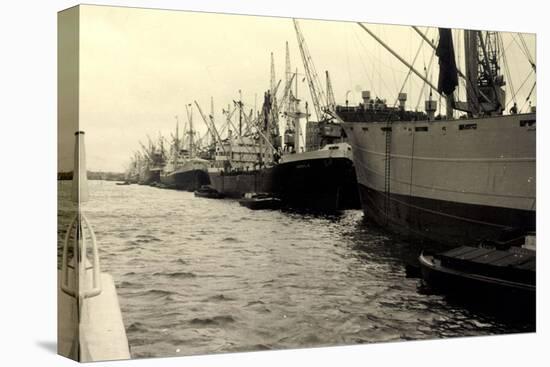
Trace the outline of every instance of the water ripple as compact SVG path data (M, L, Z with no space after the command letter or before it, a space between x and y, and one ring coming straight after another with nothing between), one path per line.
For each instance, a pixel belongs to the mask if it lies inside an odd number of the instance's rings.
M133 358L334 345L534 331L534 320L513 320L432 292L417 278L407 276L406 263L418 255L418 248L390 237L365 221L360 211L349 211L332 215L286 211L252 211L242 207L234 200L208 200L197 198L190 193L134 185L118 186L110 182L90 181L91 198L83 207L96 232L99 244L102 269L112 274L115 281ZM71 208L62 199L70 194L70 182L62 182L59 187L60 205L58 240L63 242L64 230L71 218Z

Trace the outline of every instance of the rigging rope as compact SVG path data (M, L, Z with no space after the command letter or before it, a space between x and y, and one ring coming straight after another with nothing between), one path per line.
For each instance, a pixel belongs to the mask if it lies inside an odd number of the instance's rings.
M522 52L529 62L534 70L536 71L536 65L533 60L531 56L528 48L522 34L518 33L519 38L520 36L521 45L516 39L512 33L511 36L513 40L516 44L520 50Z
M525 50L525 54L526 54L529 61L531 65L535 70L536 72L536 65L531 55L528 47L523 36L523 34L519 33L520 40Z
M385 80L382 76L380 72L376 67L371 68L373 76L368 77L371 84L371 91L376 95L382 95L382 89L379 84L378 91L374 83L374 74L377 73L379 77L379 83L382 83L384 87L388 94L390 94L391 90ZM380 63L381 59L380 58L370 54L367 47L364 44L355 31L353 32L356 38L360 44L364 49L366 54L371 59L371 63L373 66L376 62ZM363 65L368 76L367 68L364 63L363 58L360 58ZM387 65L385 65L389 70L393 69Z
M511 101L515 103L513 104L517 104L516 97L516 92L515 92L511 76L510 69L507 62L506 53L502 51L501 56L504 64L504 68L512 94L512 99L506 103L505 104L505 109L507 108ZM501 50L504 47L502 38L501 36L497 34L497 38L500 44Z
M523 110L525 106L525 104L527 104L530 100L531 95L533 91L534 91L536 86L536 82L535 82L532 87L523 105L522 106L521 110Z
M530 72L522 83L519 88L516 92L516 94L520 92L520 91L526 83L530 77L533 72L533 70L530 71ZM529 100L534 87L534 85L526 99L526 103ZM521 109L522 111L525 104L525 102ZM513 97L515 100L515 95ZM535 83L536 85L536 82Z
M419 107L421 102L422 97L424 97L424 99L426 99L425 90L427 84L424 80L418 99L415 109L416 110L418 110ZM426 79L430 79L432 78L428 78L428 70L430 70L434 59L435 57L435 50L433 50L432 53L428 66L428 68L424 67L424 68L426 75Z
M408 72L402 85L398 93L398 96L394 104L394 108L396 106L399 101L399 94L401 94L409 78L412 73L412 67L414 67L414 65L419 55L421 50L424 43L424 39L421 39L418 49L412 62Z

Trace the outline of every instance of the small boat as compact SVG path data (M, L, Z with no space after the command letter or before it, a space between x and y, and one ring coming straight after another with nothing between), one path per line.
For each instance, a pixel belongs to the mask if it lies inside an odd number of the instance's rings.
M204 185L194 192L195 197L210 198L219 199L224 197L224 194L219 192L210 185Z
M239 204L253 210L270 209L279 209L282 203L280 199L271 195L267 193L246 193L244 197L240 201L239 199Z
M515 302L526 302L534 304L536 292L536 251L525 247L511 247L504 250L500 249L468 246L461 246L448 251L432 255L422 252L419 257L420 266L423 279L432 287L447 292L460 292L472 295L489 297L493 299L503 297Z
M116 185L130 185L130 182L126 181L122 182L117 182Z

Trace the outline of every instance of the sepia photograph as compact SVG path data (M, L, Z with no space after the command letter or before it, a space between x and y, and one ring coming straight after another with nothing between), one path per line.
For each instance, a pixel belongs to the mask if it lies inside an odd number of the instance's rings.
M534 33L515 32L513 23L504 31L232 14L79 4L57 13L57 260L58 354L80 362L151 358L429 340L536 332L536 173L537 39Z

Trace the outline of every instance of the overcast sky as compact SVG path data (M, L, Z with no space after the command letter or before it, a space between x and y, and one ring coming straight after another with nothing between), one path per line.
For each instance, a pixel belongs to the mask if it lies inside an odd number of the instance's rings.
M275 56L277 79L284 79L285 55L285 41L289 42L292 68L304 73L292 20L288 18L260 17L97 6L82 6L80 16L80 128L86 132L88 170L124 171L133 152L139 149L138 141L147 142L147 134L154 138L160 133L167 136L175 129L175 116L178 115L181 123L186 119L185 105L197 100L205 112L210 111L210 97L214 96L215 118L219 123L223 120L222 109L238 97L241 89L244 103L253 108L257 94L257 108L261 107L262 97L270 82L270 52ZM348 90L350 103L355 104L360 101L360 90L370 89L373 94L393 102L408 70L355 23L328 21L300 20L300 25L321 80L324 85L324 71L329 69L337 103L344 103ZM408 26L366 25L408 61L412 61L421 42L420 37ZM512 77L512 83L517 91L532 69L511 35L504 35L503 40ZM409 95L408 106L415 109L423 82L412 76L404 89ZM424 45L415 65L419 70L428 65L432 56L432 49ZM517 93L520 108L534 81L533 76ZM303 77L299 78L299 97L309 99L309 91ZM72 169L72 158L59 156L59 170ZM535 36L524 35L531 53L535 57ZM195 110L194 121L199 131L207 131ZM437 85L437 60L433 60L431 80ZM456 56L462 58L460 39L455 31ZM438 34L436 29L420 28L432 39ZM66 107L61 104L59 118L61 122L67 115L62 112Z

